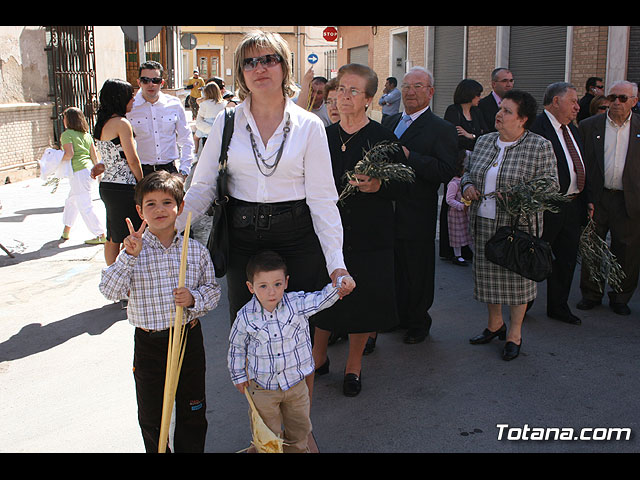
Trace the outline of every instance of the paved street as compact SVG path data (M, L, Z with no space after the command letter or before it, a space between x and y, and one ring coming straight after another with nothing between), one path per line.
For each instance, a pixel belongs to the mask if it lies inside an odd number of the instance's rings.
M473 347L467 340L486 327L486 308L473 300L471 271L437 259L436 301L431 311L434 323L430 337L419 345L404 345L401 331L380 334L375 352L364 359L361 394L354 398L344 397L341 388L347 345L342 341L330 347L331 372L316 379L312 411L315 438L322 453L381 452L455 452L639 452L640 410L637 403L640 390L640 293L636 293L631 304L632 316L618 317L605 305L588 312L574 311L584 320L581 326L571 326L545 317L545 283L539 285L539 296L524 323L522 353L514 362L504 362L500 357L503 341ZM0 452L143 452L143 446L136 418L136 406L132 372L133 329L126 320L126 311L106 300L97 289L104 260L101 246L87 246L82 242L91 236L79 218L68 242L59 245L63 205L69 189L65 180L54 194L38 178L0 186L0 243L13 252L14 259L0 250L0 445ZM231 453L245 449L250 441L246 399L231 384L226 366L228 322L226 301L202 320L207 352L208 452ZM594 438L604 437L608 428L631 428L631 440L603 440L532 440L541 429L590 429ZM580 299L576 278L571 300L573 306ZM95 189L95 207L104 211ZM194 230L201 234L207 226L194 224Z

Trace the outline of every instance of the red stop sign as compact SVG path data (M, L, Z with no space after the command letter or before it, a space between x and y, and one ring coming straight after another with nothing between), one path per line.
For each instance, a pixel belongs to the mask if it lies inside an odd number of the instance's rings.
M338 33L336 28L334 27L328 27L324 29L323 34L323 38L327 41L336 41L337 39Z

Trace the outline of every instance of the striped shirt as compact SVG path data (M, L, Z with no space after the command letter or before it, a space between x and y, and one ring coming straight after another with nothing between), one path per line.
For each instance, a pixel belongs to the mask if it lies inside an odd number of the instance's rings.
M157 331L167 329L175 316L176 307L172 290L178 287L183 237L177 233L169 246L165 247L154 234L147 229L143 235L143 247L137 258L122 250L113 264L103 269L99 288L101 293L109 300L116 301L129 297L127 312L129 322L136 327ZM194 297L194 306L183 309L183 319L184 323L201 317L217 306L221 293L221 288L215 279L214 271L209 252L194 239L189 239L185 280L185 286Z
M339 299L338 288L329 284L320 291L311 293L299 292L286 292L282 300L272 313L264 310L255 295L238 313L229 337L228 366L233 384L238 384L252 379L261 387L268 390L288 390L314 371L311 341L309 333L308 320L311 315L331 306ZM340 286L343 277L340 277L338 282Z

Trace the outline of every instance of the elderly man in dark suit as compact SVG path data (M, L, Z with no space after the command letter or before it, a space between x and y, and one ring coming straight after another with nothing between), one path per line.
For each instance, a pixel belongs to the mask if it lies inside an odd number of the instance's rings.
M396 201L396 243L395 247L398 305L401 327L407 327L404 343L417 343L423 341L429 333L432 321L428 311L432 304L434 296L435 264L435 239L438 210L438 190L441 184L447 184L454 175L454 167L457 157L457 133L455 127L434 114L429 107L434 92L433 78L430 72L422 67L414 67L404 77L401 87L404 112L385 118L383 124L395 132L403 147L406 157L406 163L416 171L416 179L407 195Z
M620 292L609 291L609 305L614 312L621 315L630 315L628 304L637 286L640 268L640 115L631 112L638 99L638 88L636 84L628 81L620 81L612 84L607 97L611 103L608 112L587 118L579 124L579 130L584 143L584 156L587 166L587 176L591 178L590 182L594 207L593 217L598 235L604 239L609 232L611 236L611 250L624 270L625 276ZM582 299L577 305L579 309L588 310L600 304L604 287L593 281L587 268L583 264L580 284Z
M502 67L498 67L492 71L491 78L491 83L492 91L486 96L479 101L478 106L482 112L486 124L491 132L496 131L495 126L495 117L500 107L501 100L505 93L514 88L514 79L511 71Z
M558 205L559 209L558 213L544 212L543 233L542 237L551 245L554 257L552 273L547 280L547 316L575 325L581 324L581 319L572 313L568 305L568 299L576 265L581 229L587 222L589 213L594 206L589 202L582 148L582 142L574 122L579 111L578 95L575 87L568 82L557 82L548 86L543 99L544 111L538 115L530 130L550 140L556 157L560 192L570 199Z

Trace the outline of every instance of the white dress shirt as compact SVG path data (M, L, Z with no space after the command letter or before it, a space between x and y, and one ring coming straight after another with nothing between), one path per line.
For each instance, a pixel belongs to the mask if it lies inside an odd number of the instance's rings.
M604 156L604 188L615 190L623 190L622 176L625 165L628 146L629 142L631 113L620 127L612 121L607 113L605 127Z
M175 165L181 173L188 174L190 170L194 155L194 144L190 127L187 123L184 109L181 101L176 97L159 92L159 99L153 103L146 101L142 95L142 89L135 95L132 110L125 116L131 122L137 144L137 152L143 165L166 164L179 159L179 165Z
M568 149L561 128L562 126L550 111L544 110L552 125L563 149L565 156L570 176L570 183L566 193L567 195L571 195L580 193L577 181L577 175L575 171L573 161ZM575 149L578 153L581 162L583 166L583 172L585 169L584 162L576 141L570 129L567 128L569 135L573 141Z
M231 197L247 202L264 203L285 202L305 199L309 207L314 228L322 248L329 274L337 268L345 268L342 250L343 234L341 219L337 206L338 195L333 176L329 149L324 125L318 117L295 104L287 97L283 119L265 146L256 123L250 111L251 99L249 95L236 109L234 129L228 152L228 192ZM187 214L190 210L194 220L206 212L216 196L218 168L225 114L221 112L215 120L198 161L191 185L186 194L184 212L177 218L176 227L180 232L185 227ZM272 164L282 143L287 113L290 117L290 131L286 139L281 159L274 174L267 178L258 170L246 125L251 127L259 153Z

